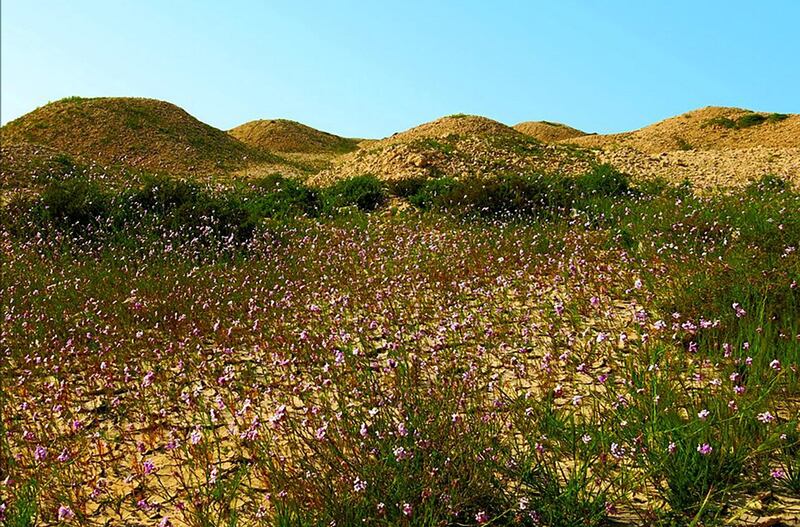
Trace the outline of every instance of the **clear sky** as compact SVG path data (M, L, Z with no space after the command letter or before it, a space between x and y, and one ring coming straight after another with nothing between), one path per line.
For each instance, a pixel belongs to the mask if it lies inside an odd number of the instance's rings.
M66 96L144 96L172 101L205 122L225 130L254 118L289 118L341 135L378 138L452 112L481 114L510 124L525 120L557 120L592 132L624 131L705 105L741 106L757 110L800 113L800 1L647 1L410 1L305 1L1 0L0 120L4 123L48 102Z

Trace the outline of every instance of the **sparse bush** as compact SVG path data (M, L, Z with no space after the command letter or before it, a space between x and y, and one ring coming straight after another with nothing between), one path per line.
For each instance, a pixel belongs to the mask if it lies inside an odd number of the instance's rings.
M662 195L665 192L670 188L669 182L665 179L661 177L654 177L643 180L639 180L636 184L634 189L637 194L653 197Z
M777 123L787 119L790 115L779 113L772 113L767 116L766 121L769 123Z
M720 116L713 118L707 120L702 123L701 128L710 126L714 126L731 129L735 129L737 126L737 122L729 118Z
M763 176L758 180L748 185L747 189L749 192L757 195L764 192L783 192L790 188L790 184L788 180L782 177L772 174L768 174Z
M618 197L627 194L630 190L630 185L628 176L620 172L612 166L607 164L596 166L589 172L575 179L575 189L578 194L583 197L595 196L612 197Z
M44 217L64 226L86 226L94 224L109 215L111 208L111 196L102 189L99 184L80 179L73 179L64 181L57 181L45 188L41 195L39 202Z
M750 113L742 116L737 119L736 123L736 127L740 129L749 127L761 124L767 120L767 117L760 114L754 113Z
M374 210L384 203L386 199L385 189L381 181L373 175L363 175L340 181L324 190L323 196L327 206L332 209L350 206L355 206L364 211L370 211Z
M721 116L706 120L700 127L717 126L730 129L742 129L759 125L765 122L776 123L788 118L788 115L775 113L765 116L759 113L751 112L742 115L735 120L730 118Z
M431 178L423 177L414 177L387 181L387 186L389 193L397 197L408 198L420 192L420 191L428 182Z
M143 186L134 192L130 201L139 205L146 210L162 213L182 207L190 207L203 199L201 189L194 183L179 179L156 176L150 176L145 178Z
M257 194L252 198L254 208L259 216L280 219L286 219L303 215L314 215L318 213L321 207L319 192L294 179L284 177L279 174L274 174L254 182L254 188Z
M414 205L424 210L428 210L441 205L441 198L451 192L458 184L457 180L450 177L440 177L438 178L428 179L416 192L409 196L409 201Z
M558 214L569 209L572 202L572 183L568 178L538 174L519 175L515 174L504 174L487 179L473 178L458 182L446 193L441 195L437 200L443 208L468 214L473 214L484 217L540 216Z
M6 511L0 511L0 523L7 527L33 527L38 524L39 519L37 497L38 499L38 483L34 480L30 480L21 486L16 495L14 500L11 504L10 510Z
M693 149L693 145L683 138L678 136L677 135L674 139L677 145L679 150L686 151L694 150Z

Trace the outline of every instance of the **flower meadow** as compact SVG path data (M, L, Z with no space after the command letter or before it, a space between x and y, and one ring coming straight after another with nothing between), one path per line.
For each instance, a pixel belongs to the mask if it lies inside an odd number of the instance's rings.
M584 180L580 191L553 178L560 196L542 191L542 180L512 178L472 185L441 181L410 186L414 207L370 179L337 186L335 208L325 193L274 179L246 190L207 190L164 182L92 195L91 182L67 182L4 206L1 231L3 316L0 353L0 519L3 525L314 526L499 526L706 525L744 524L770 518L797 522L800 487L800 194L771 177L730 193L696 194L691 188L654 182L632 183L602 169Z

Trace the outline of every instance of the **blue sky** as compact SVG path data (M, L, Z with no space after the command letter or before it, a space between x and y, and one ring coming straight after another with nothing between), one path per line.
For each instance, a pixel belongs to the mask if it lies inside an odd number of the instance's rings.
M285 117L346 136L381 137L443 115L462 112L485 115L509 124L540 119L560 121L588 131L606 132L633 129L660 119L706 105L740 106L758 110L800 113L800 1L569 1L388 1L356 2L344 0L324 2L164 1L2 0L0 47L0 119L4 123L48 102L66 96L145 96L172 101L205 122L225 130L251 119Z

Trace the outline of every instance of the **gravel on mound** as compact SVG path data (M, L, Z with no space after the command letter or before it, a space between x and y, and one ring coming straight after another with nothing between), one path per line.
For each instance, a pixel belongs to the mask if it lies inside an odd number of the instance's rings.
M599 150L597 154L600 162L611 164L619 170L637 178L649 178L660 177L675 183L689 179L697 190L702 191L741 187L766 175L774 175L784 177L800 189L800 148L774 148L760 147L725 150L707 150L663 152L658 154L645 153L633 148L623 148Z
M519 136L519 132L508 126L488 118L479 116L457 114L440 118L434 121L428 122L405 131L395 134L376 143L383 144L404 143L418 139L436 139L451 136Z
M456 178L483 177L505 172L521 173L526 172L560 172L570 174L583 173L590 168L593 160L592 153L559 145L547 145L515 132L514 136L503 134L496 136L451 134L434 138L421 136L412 139L377 142L334 160L332 168L321 172L310 180L313 184L324 185L343 179L370 173L383 180L393 180L447 176Z
M532 137L543 142L556 142L562 140L585 136L587 133L577 129L560 123L556 123L545 121L528 121L517 124L513 128L521 133Z
M253 160L267 160L268 156L240 142L224 132L199 121L177 106L158 100L139 98L84 98L72 97L45 105L9 123L2 128L3 141L39 143L64 152L82 160L176 174L206 174L226 172L238 168Z
M298 122L282 119L256 120L245 123L229 131L231 136L253 147L270 151L285 153L346 153L356 149L359 140L341 137L330 133L318 130Z
M568 143L586 147L617 148L634 148L647 153L655 153L690 150L722 150L763 147L780 148L800 148L800 114L772 114L736 108L718 107L706 107L659 122L635 131L604 135L591 135L563 140Z

